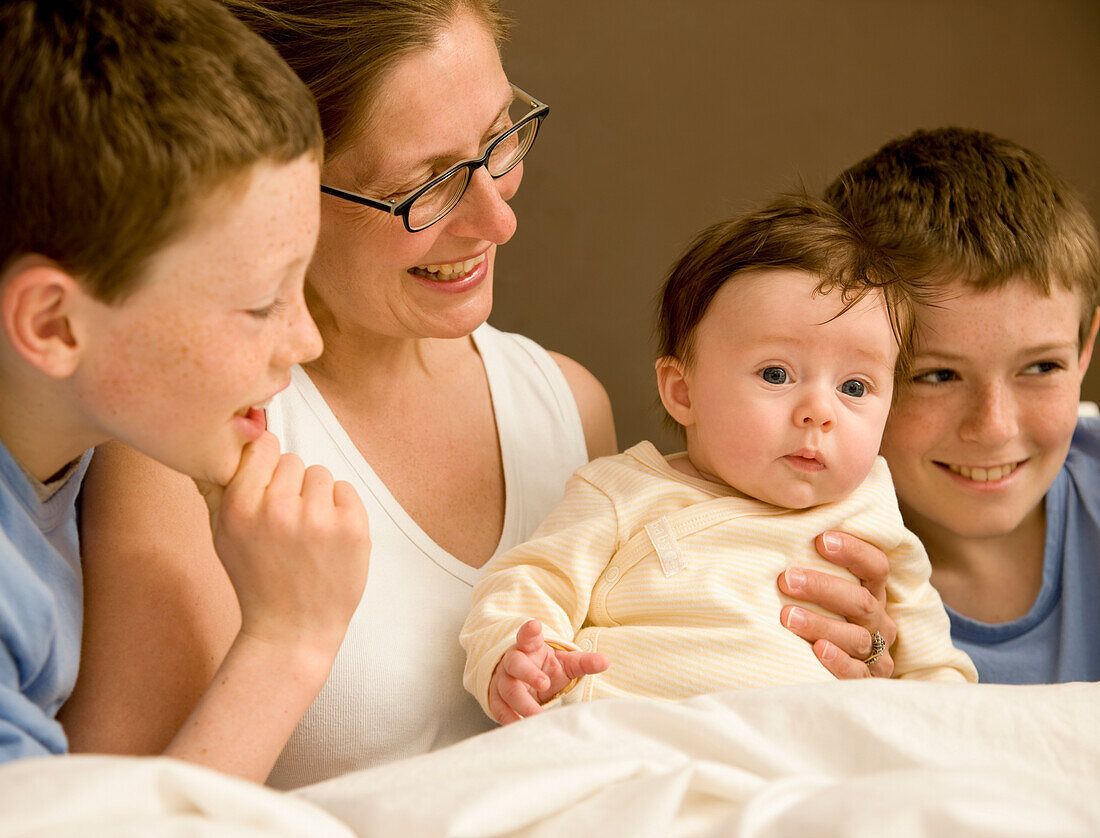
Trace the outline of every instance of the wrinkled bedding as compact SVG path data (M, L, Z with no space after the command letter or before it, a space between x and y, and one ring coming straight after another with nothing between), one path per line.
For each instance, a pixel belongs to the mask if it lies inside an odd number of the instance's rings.
M71 757L35 760L0 767L0 836L291 836L513 836L581 838L585 836L770 836L1086 836L1100 835L1100 683L1028 687L916 683L875 680L727 692L674 704L619 699L560 708L433 753L350 774L286 795L166 759Z

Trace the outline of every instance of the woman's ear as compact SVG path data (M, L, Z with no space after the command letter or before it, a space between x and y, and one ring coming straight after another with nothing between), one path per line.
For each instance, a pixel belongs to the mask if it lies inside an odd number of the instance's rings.
M1080 380L1083 380L1085 374L1088 368L1095 343L1098 329L1100 325L1100 307L1094 310L1091 326L1087 337L1081 349L1079 365L1079 370Z
M24 360L51 377L64 378L72 374L79 363L82 347L76 337L71 321L75 305L86 294L78 282L55 262L39 255L31 254L20 257L8 266L0 280L0 317L8 342Z
M690 388L684 363L673 356L663 356L656 361L655 366L659 395L664 408L677 423L686 428L694 424L694 418L690 394Z

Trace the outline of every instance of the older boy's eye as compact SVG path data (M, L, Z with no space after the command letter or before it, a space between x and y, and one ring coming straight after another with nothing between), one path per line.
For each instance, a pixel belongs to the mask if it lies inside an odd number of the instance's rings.
M762 370L759 374L765 381L771 384L781 384L786 383L788 379L787 373L782 367L769 367Z
M1043 361L1034 363L1030 365L1024 370L1025 374L1032 374L1045 375L1063 368L1061 363L1053 361Z
M867 388L864 382L854 379L845 381L840 385L839 390L845 395L851 397L859 398L865 395Z
M265 319L274 315L284 310L286 306L286 302L281 299L277 299L267 306L259 309L248 310L248 314L259 319Z
M913 383L932 384L937 384L957 380L958 376L953 370L947 369L938 369L925 372L913 377Z

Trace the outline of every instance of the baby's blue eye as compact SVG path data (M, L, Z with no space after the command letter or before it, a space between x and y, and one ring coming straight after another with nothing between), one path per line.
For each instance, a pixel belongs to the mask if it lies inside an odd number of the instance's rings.
M842 383L839 389L844 395L857 398L862 397L866 392L866 386L863 382L853 379Z
M771 384L781 384L786 383L788 379L787 373L782 367L769 367L764 369L759 373L764 380Z

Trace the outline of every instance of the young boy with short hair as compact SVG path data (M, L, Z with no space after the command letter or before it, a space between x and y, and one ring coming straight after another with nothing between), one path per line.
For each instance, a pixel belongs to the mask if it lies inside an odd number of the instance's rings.
M657 370L659 395L670 417L684 429L687 453L664 457L648 441L580 468L569 481L564 500L528 542L491 561L473 594L473 608L460 636L468 655L465 684L491 716L504 724L534 713L560 695L566 703L619 695L671 699L730 688L833 679L805 644L778 624L781 601L774 579L795 555L810 561L818 533L838 527L878 545L892 561L887 608L903 639L894 649L895 676L961 682L977 678L966 656L951 646L946 615L929 578L928 559L916 538L903 527L886 465L876 452L891 402L896 367L907 369L913 287L904 280L896 259L865 244L858 231L820 201L795 197L704 231L674 268L665 286L659 318L662 344ZM869 663L888 643L878 636Z
M827 190L826 199L848 217L870 221L870 237L879 245L903 244L937 267L929 281L942 287L940 302L919 312L913 371L901 385L884 434L882 452L890 466L906 525L922 539L933 563L932 580L948 607L954 641L971 656L984 682L1029 683L1100 680L1100 467L1100 418L1078 418L1080 387L1094 347L1100 291L1100 246L1095 225L1081 200L1040 156L1006 139L975 130L950 128L918 132L889 143L842 174Z
M93 447L113 436L195 478L207 495L219 553L239 596L242 614L240 634L203 698L166 753L263 780L298 719L321 686L365 582L369 550L365 513L353 489L291 457L279 457L277 440L265 431L262 404L288 383L291 365L316 357L322 346L303 301L304 274L318 231L321 136L312 97L276 53L218 4L207 0L132 0L125 2L13 0L0 7L0 188L6 204L0 242L0 760L66 752L66 737L54 716L74 687L81 645L82 593L76 498Z

